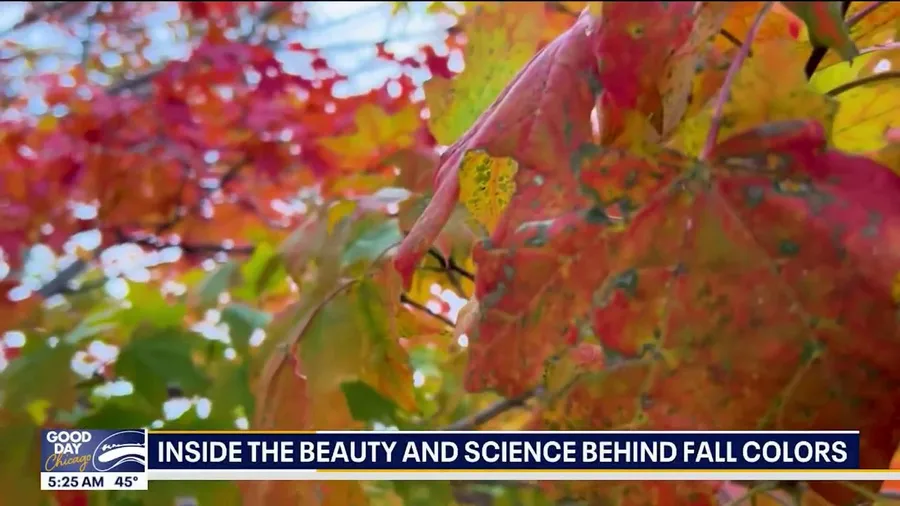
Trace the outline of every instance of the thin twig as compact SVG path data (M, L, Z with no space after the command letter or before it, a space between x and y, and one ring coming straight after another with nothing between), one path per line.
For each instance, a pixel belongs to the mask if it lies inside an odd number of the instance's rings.
M727 30L722 28L719 33L727 40L739 48L742 47L743 44L741 40Z
M700 154L700 160L705 160L715 147L721 125L725 105L730 95L730 88L744 60L748 57L753 40L762 23L763 19L772 6L773 2L767 2L760 10L754 20L738 53L731 63L715 103L709 131L703 150Z
M400 301L401 303L406 304L415 309L425 313L429 316L439 320L446 325L452 328L456 325L448 318L432 311L420 303L413 300L406 294L401 294Z
M858 23L864 18L870 14L878 8L888 2L881 1L877 1L869 4L865 7L856 13L847 20L847 27L853 27Z
M539 389L536 388L517 397L508 399L504 399L493 404L487 408L481 411L452 423L439 430L446 431L461 431L472 430L506 412L510 410L524 406L529 400L539 393Z
M446 258L435 248L431 247L428 251L428 254L434 258L440 263L442 268L446 270L450 270L459 274L469 280L474 281L474 275L458 265L450 255Z
M846 83L836 87L825 94L832 97L855 88L881 81L900 78L900 71L886 71L861 78L857 80Z

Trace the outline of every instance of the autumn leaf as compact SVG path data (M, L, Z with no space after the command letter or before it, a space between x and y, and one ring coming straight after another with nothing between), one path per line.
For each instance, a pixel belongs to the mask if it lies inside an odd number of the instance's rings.
M836 1L826 2L784 2L784 5L804 21L809 30L811 40L814 44L834 49L846 60L851 60L860 53L850 37L849 29L844 20L842 9L842 2Z
M409 148L413 143L413 135L419 127L419 113L416 107L408 106L392 114L375 105L367 104L361 107L354 117L355 132L342 136L325 139L320 143L334 153L339 153L343 163L346 167L358 170L365 167L366 161L375 158L380 158L388 154L384 152L386 146L392 146L396 149Z
M808 119L817 120L829 130L837 111L837 106L833 100L811 89L803 72L803 65L808 55L807 50L789 41L775 41L768 43L761 43L754 46L754 55L739 70L730 89L729 98L724 107L719 138L724 140L735 133L771 122L798 119ZM707 108L696 115L685 120L674 135L671 145L689 155L699 154L710 128L711 110ZM782 67L776 78L769 69Z
M562 210L571 206L574 192L570 182L552 176L560 172L555 154L591 138L590 113L595 93L590 84L591 69L595 66L585 30L595 24L590 15L583 14L577 23L533 57L499 95L493 104L473 125L471 129L442 155L441 164L435 179L435 193L431 202L402 243L395 259L396 267L408 285L416 265L451 215L459 196L459 169L466 152L479 149L495 157L514 156L520 167L529 167L517 173L516 186L525 194L525 188L533 189L529 199L544 198L544 205ZM507 233L505 229L495 230L495 235ZM519 218L508 222L510 226L519 223ZM555 123L548 122L551 117L558 117Z
M868 48L894 40L897 29L896 19L900 12L897 5L889 2L851 2L845 17L849 26L850 38L855 44L857 48L863 49ZM840 62L840 55L833 53L828 53L822 61L822 67L827 67Z
M491 104L524 64L532 57L538 43L541 4L529 2L514 2L507 7L485 3L476 6L468 18L473 25L471 34L463 51L466 67L464 71L453 80L442 77L433 78L426 83L425 92L430 113L429 126L439 142L449 145L457 141L465 131L471 127L482 112Z
M698 72L704 69L705 56L715 38L719 36L725 20L733 7L733 3L722 3L704 2L695 16L689 38L667 62L659 87L662 100L662 127L660 132L664 137L677 127L687 110L689 103L693 101L693 83Z
M895 85L875 85L859 87L842 92L836 96L839 106L834 122L833 140L836 147L849 153L864 153L878 150L886 145L885 133L890 129L900 126L900 92Z
M862 431L862 467L885 468L897 451L898 358L900 126L895 124L898 6L880 2L838 2L474 2L341 8L337 17L328 3L182 2L174 19L162 2L111 2L91 17L88 3L48 7L36 2L8 29L3 83L9 90L0 127L0 353L0 444L16 464L5 468L1 503L71 506L121 501L115 493L36 493L35 431L42 427L162 426L176 430L367 430L380 424L405 430L854 429ZM168 505L187 497L201 504L414 506L489 500L497 504L553 505L561 501L631 506L710 505L727 491L736 499L747 487L705 482L555 482L533 484L272 481L240 483L165 482L127 498L130 506ZM816 481L757 494L755 503L852 504L861 498L841 484ZM24 35L34 25L78 38L76 59L60 57ZM197 407L169 420L168 397L197 398ZM356 38L361 22L389 27L377 43ZM179 44L157 47L159 16Z
M461 163L459 174L460 182L460 200L490 235L495 228L500 217L515 191L515 175L518 169L516 162L509 158L493 158L483 152L471 151L465 154Z
M659 81L665 74L661 73L672 53L670 48L679 48L689 40L694 22L693 4L682 2L620 2L604 4L597 34L592 39L593 50L598 59L600 96L604 113L602 130L603 140L611 140L618 136L623 128L623 111L636 110L651 118L654 125L661 125L662 117ZM699 34L699 38L706 39L709 35Z
M721 144L709 169L713 186L685 184L662 191L634 217L633 224L618 238L610 277L598 287L593 327L605 349L627 361L613 371L588 375L558 406L565 414L551 416L556 428L675 430L690 427L809 429L825 426L871 427L864 438L862 460L881 466L890 459L895 442L880 428L891 415L886 410L862 414L859 402L888 402L894 387L881 388L883 380L893 384L890 360L884 361L897 327L887 319L872 318L893 305L890 282L874 277L873 268L894 272L900 259L879 245L893 237L898 207L886 196L900 187L897 176L865 159L825 149L824 130L800 124L747 132ZM872 211L886 218L874 226L879 232L873 236L848 228L853 220L863 220ZM869 383L865 375L848 373L853 367L878 370L876 383ZM832 498L843 495L832 486L817 487ZM577 393L602 399L592 409L586 397L570 398ZM850 294L855 303L837 303ZM827 230L848 230L830 237ZM818 200L817 195L829 195L832 201ZM857 336L873 336L863 344Z

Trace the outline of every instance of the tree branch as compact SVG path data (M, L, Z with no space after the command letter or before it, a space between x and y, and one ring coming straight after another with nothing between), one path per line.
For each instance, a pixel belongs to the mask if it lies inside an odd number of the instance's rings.
M408 305L415 309L425 313L429 316L439 320L446 325L452 328L456 325L448 318L432 311L422 304L411 299L406 293L400 295L400 302Z
M435 248L433 247L428 250L428 255L436 259L441 265L442 269L451 271L459 274L469 280L474 282L474 275L463 268L456 263L452 256L445 257Z
M452 423L439 430L446 431L463 431L472 430L483 424L512 409L522 407L532 398L540 392L541 388L536 388L517 397L498 401L487 408L481 411Z
M64 293L68 288L69 283L87 269L89 262L80 258L61 271L51 280L38 289L37 293L44 298L48 298L58 294Z

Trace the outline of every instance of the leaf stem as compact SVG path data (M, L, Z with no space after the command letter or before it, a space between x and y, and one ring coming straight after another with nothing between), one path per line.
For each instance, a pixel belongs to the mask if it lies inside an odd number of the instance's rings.
M700 160L705 160L715 147L721 125L724 108L730 95L730 89L739 70L744 61L749 55L752 42L762 23L763 19L772 7L773 2L767 2L757 14L740 48L738 53L732 61L715 103L709 132L703 149L699 156Z
M842 93L858 87L873 83L891 79L896 79L900 78L900 71L886 71L861 78L857 80L846 83L836 87L825 94L828 96L834 97Z

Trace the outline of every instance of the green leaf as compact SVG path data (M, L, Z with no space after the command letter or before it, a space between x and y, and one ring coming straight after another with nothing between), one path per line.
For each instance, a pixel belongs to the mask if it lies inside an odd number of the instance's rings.
M783 4L803 21L809 30L811 42L816 45L830 48L835 50L846 60L850 60L861 54L850 37L850 32L842 14L842 1L829 1L827 2L783 2Z
M167 301L157 285L148 283L130 283L128 297L131 307L122 312L120 319L121 323L131 329L138 327L142 323L151 323L158 327L180 326L183 322L186 311L185 305Z
M232 291L234 296L246 300L256 300L267 293L277 288L280 284L286 286L285 279L287 274L280 256L269 243L261 243L256 246L253 254L250 259L241 266L242 283Z
M38 472L41 467L38 445L40 438L38 431L38 427L23 420L17 420L11 423L6 418L0 426L0 446L3 450L3 457L0 461L0 484L3 494L2 504L15 505L37 505L44 504L41 500L42 494L35 485L39 478Z
M108 331L116 329L118 325L111 322L93 322L89 319L84 319L73 329L64 336L63 340L68 344L74 345L85 339L98 336Z
M387 399L362 381L350 381L341 383L341 389L344 395L353 418L358 421L365 422L377 421L384 423L393 423L397 407L393 402Z
M364 221L365 227L359 237L356 238L344 252L343 261L344 265L350 265L363 260L372 261L379 257L388 248L399 243L402 239L403 235L396 220L392 219L376 224Z
M67 410L72 408L75 402L77 378L71 367L71 362L76 348L62 341L51 347L46 342L35 338L28 341L20 357L10 362L8 366L0 375L0 385L2 385L2 405L6 408L16 410L25 410L32 402L40 400L49 401L54 408Z
M209 398L212 403L212 416L219 417L235 417L236 408L242 408L246 417L251 420L255 410L255 398L251 389L250 371L247 363L239 363L228 361L224 361L217 365L214 377L215 381L209 394Z
M107 429L140 428L148 426L162 416L161 407L149 404L144 398L134 395L118 397L113 397L104 402L93 412L79 420L77 426L86 429Z
M228 324L232 345L238 353L244 356L248 353L250 336L257 329L266 327L271 322L272 318L268 313L256 309L241 303L232 303L223 309L221 316L221 320Z
M210 273L201 281L197 285L190 296L192 306L209 307L217 305L219 295L228 290L241 280L238 264L234 261L229 261Z
M204 340L199 335L179 328L139 329L121 350L116 365L116 374L132 382L136 393L152 403L161 403L168 399L167 391L170 386L179 386L186 394L201 393L209 384L209 380L202 370L194 363L193 354Z

